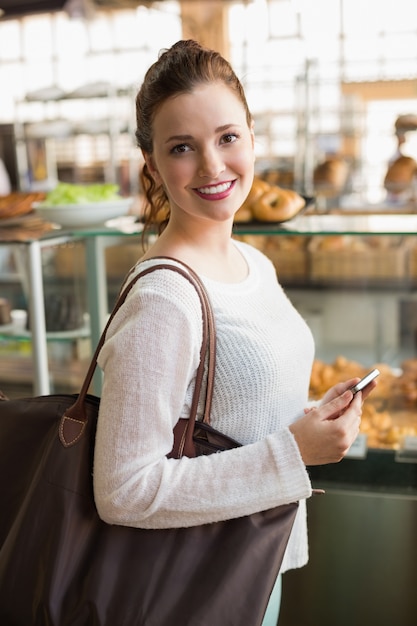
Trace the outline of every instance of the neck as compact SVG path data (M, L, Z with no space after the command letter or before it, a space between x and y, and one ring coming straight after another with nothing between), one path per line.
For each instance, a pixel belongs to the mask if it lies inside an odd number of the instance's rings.
M144 255L143 259L149 258L153 256L171 256L185 262L200 274L220 282L239 282L247 276L247 266L245 260L235 246L231 237L231 225L227 223L214 224L214 227L196 230L174 228L169 224L157 240Z

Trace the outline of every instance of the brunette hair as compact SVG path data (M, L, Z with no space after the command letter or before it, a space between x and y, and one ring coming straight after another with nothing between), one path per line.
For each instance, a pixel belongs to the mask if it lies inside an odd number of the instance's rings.
M147 70L141 87L136 97L136 130L135 134L138 147L148 154L153 154L153 121L158 108L168 99L182 93L190 93L197 85L215 82L222 82L235 92L244 106L248 127L252 122L252 117L246 99L243 87L228 61L223 58L218 52L205 48L195 41L191 40L181 40L174 44L171 48L161 51L158 60ZM145 197L145 205L144 212L145 220L144 233L154 224L159 223L159 233L163 230L169 219L168 199L162 186L156 184L151 175L145 162L140 176L142 189Z

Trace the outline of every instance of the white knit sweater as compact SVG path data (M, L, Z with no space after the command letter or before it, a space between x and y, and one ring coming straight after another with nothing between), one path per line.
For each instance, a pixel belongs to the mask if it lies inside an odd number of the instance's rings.
M172 430L178 418L188 416L202 337L201 311L198 296L186 279L168 270L159 270L139 279L111 324L98 363L105 372L95 450L94 485L96 503L101 517L109 523L148 528L192 526L245 515L297 500L301 502L281 571L304 565L308 558L305 499L311 495L311 484L297 446L287 426L301 415L308 401L309 381L314 349L312 336L305 323L293 307L277 281L274 267L264 255L247 244L236 242L249 266L249 275L243 282L228 284L203 278L215 313L217 336L216 370L211 420L213 426L246 445L220 454L179 460L165 458L173 446ZM140 264L141 269L156 261L147 261Z

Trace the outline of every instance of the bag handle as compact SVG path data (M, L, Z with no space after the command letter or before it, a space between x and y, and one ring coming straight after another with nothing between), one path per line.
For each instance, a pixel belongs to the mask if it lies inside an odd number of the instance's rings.
M181 449L192 449L192 439L203 382L206 357L208 368L203 421L209 425L214 381L216 342L214 315L208 295L204 285L199 277L191 267L175 258L162 256L153 258L157 260L172 261L179 265L162 262L143 270L133 278L120 294L102 333L92 358L80 391L73 404L66 411L61 419L59 430L59 438L64 447L69 447L77 442L81 438L88 420L85 401L97 364L98 355L104 344L107 331L114 317L135 284L140 278L157 270L166 269L177 272L189 281L195 288L201 302L203 330L199 365L197 370L195 387L192 400L190 415L187 421L187 427L182 429L181 436Z

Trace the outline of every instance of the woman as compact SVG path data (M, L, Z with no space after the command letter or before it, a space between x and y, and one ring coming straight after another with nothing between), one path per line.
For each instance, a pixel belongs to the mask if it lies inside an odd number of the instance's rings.
M181 460L167 459L173 443L172 430L179 417L188 417L202 337L200 304L193 288L185 279L168 270L159 270L139 280L113 321L99 357L104 376L95 454L95 497L100 516L109 523L148 528L186 527L242 516L297 500L301 502L281 571L303 566L308 559L305 500L313 493L305 465L338 462L358 434L363 397L348 390L358 379L349 380L330 389L319 407L308 410L308 393L314 346L309 329L283 293L271 262L257 250L231 238L234 215L249 194L254 174L254 136L253 123L241 85L229 64L218 53L204 49L192 41L181 41L165 51L147 73L137 97L137 139L145 161L142 175L150 222L162 208L169 208L169 219L155 243L147 251L133 271L147 267L155 256L171 256L188 264L200 275L209 293L216 319L217 335L216 377L210 423L246 446L216 455ZM276 623L280 599L268 609L270 624Z

